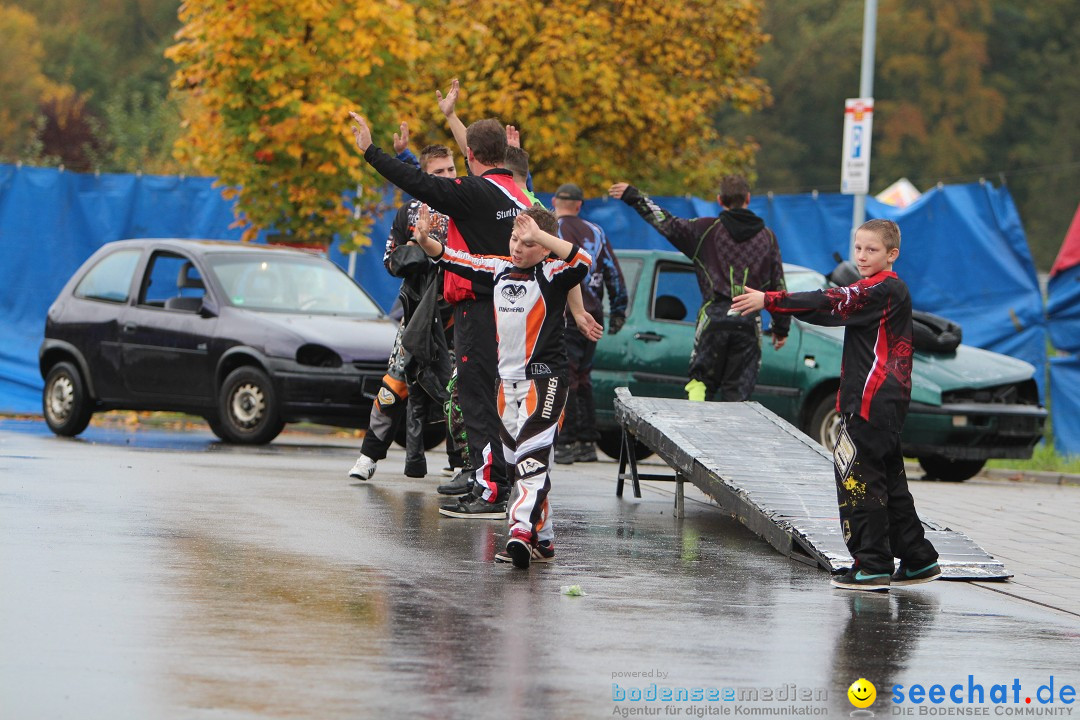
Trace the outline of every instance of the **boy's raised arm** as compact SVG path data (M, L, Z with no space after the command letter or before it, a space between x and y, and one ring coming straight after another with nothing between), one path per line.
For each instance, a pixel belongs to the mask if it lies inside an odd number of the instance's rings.
M430 237L431 217L430 209L426 204L422 204L419 209L414 227L413 238L429 257L438 258L443 252L444 248L442 243Z
M533 242L552 252L561 259L568 260L577 248L571 243L558 237L541 230L533 219L522 212L516 216L513 233L520 240L527 242Z

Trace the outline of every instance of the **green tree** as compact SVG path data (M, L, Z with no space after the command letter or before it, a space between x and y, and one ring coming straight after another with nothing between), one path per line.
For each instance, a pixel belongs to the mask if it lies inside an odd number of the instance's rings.
M991 82L1008 100L1003 124L988 144L989 167L1002 172L1018 204L1037 266L1044 271L1051 267L1080 199L1080 77L1080 37L1076 31L1080 24L1080 5L1072 0L1048 0L1027 4L996 0L990 44Z
M989 0L956 0L946 3L926 3L921 0L883 0L881 10L875 92L875 144L873 148L873 174L876 190L903 176L927 183L985 172L989 158L989 140L1002 125L1006 97L987 83L988 55L988 34L993 16Z
M988 0L961 0L951 3L928 4L917 0L882 0L879 7L874 86L875 108L871 189L877 192L903 175L923 184L984 172L988 164L990 139L1002 124L1005 104L1004 95L989 83L988 33L993 18ZM788 0L769 4L764 25L773 41L763 49L760 70L773 91L774 105L746 120L724 113L719 121L730 133L747 134L762 146L756 161L760 188L791 192L839 189L844 98L858 96L862 38L863 5L845 0Z
M111 93L102 108L101 124L96 134L104 146L99 163L102 170L112 172L141 172L161 174L169 174L184 171L187 167L173 156L173 149L181 134L181 121L179 104L168 96L168 87L149 83L140 88L131 88Z
M755 163L758 189L794 193L816 189L839 191L839 181L844 99L858 94L862 15L861 4L842 0L787 0L765 4L763 28L771 40L762 49L758 72L771 88L772 102L761 111L746 115L726 109L717 114L716 123L729 135L748 138L759 146Z
M178 0L96 0L93 12L87 12L85 0L7 0L36 17L43 54L40 59L41 72L55 85L68 89L65 93L53 91L39 103L33 124L36 135L21 156L24 160L41 164L63 164L73 169L119 171L176 172L186 169L171 156L171 146L180 129L176 103L161 90L169 85L172 68L163 53L180 23L177 16Z

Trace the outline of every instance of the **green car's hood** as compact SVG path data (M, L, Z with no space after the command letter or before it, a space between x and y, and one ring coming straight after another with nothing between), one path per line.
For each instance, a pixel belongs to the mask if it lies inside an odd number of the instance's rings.
M914 355L913 372L913 401L939 405L941 401L941 393L964 388L980 388L1021 382L1031 378L1035 368L1027 362L998 353L961 344L953 354L941 354L916 351ZM804 332L831 338L842 344L844 329L809 325L804 323L802 327Z

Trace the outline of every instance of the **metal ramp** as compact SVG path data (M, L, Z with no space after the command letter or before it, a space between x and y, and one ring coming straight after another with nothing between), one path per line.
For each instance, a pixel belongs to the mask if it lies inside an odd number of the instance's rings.
M746 526L788 557L832 571L850 566L851 560L840 531L831 454L799 430L755 402L719 403L632 396L627 388L616 389L615 414L624 434L616 495L621 496L625 480L632 481L636 497L640 497L639 479L676 481L676 516L682 512L682 482L690 481ZM1011 577L1006 568L961 532L948 529L921 516L929 538L939 552L943 578L958 580L1003 580ZM639 474L634 449L634 439L649 447L675 471L675 477Z

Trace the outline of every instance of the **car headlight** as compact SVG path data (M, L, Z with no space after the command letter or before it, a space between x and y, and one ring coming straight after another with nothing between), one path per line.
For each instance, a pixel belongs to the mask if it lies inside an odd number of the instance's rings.
M298 364L308 366L328 368L338 368L342 366L343 362L341 356L334 351L324 346L316 344L304 344L296 351L296 360Z

